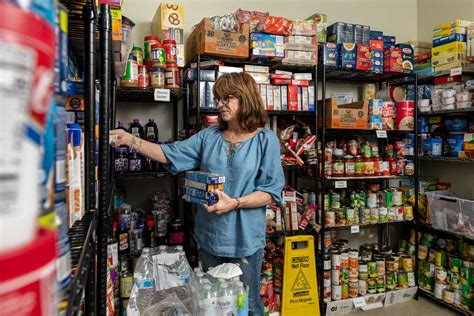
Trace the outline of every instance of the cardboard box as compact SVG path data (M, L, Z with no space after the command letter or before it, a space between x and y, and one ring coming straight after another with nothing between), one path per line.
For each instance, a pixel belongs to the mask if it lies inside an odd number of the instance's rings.
M267 85L263 84L262 84L258 86L260 86L260 94L264 108L266 108L267 102Z
M273 88L273 94L274 110L276 111L280 111L281 109L281 93L280 86L272 86Z
M432 59L432 66L435 67L454 62L463 61L467 60L466 59L466 54L462 52L451 52L453 53L441 54L443 55L434 56Z
M257 84L270 84L270 75L267 73L263 73L245 72L248 74L254 79Z
M354 41L354 25L349 23L340 22L336 22L328 27L327 30L327 42L342 43L353 43Z
M383 35L384 49L394 48L395 46L396 41L396 37L395 36Z
M250 45L251 53L250 51L251 58L284 58L285 37L281 35L277 35L262 33L255 32L250 34Z
M383 41L383 32L381 31L370 30L370 40L378 40Z
M312 73L294 73L292 77L292 79L297 80L304 80L311 81L312 79Z
M340 63L339 53L340 55L340 44L332 43L325 43L320 46L320 50L322 51L321 57L322 55L322 62L326 67L331 68L339 68L340 66L339 61Z
M396 47L397 48L401 49L402 55L402 68L403 72L409 72L413 71L414 67L414 52L413 47L409 44L397 44Z
M214 30L210 19L204 18L188 37L186 44L186 59L189 63L198 53L219 56L239 58L248 58L249 54L249 25L245 23L238 32L226 32L218 30Z
M313 87L312 85L308 87L308 110L311 112L315 112L315 100L314 85Z
M371 69L371 55L370 48L369 46L361 45L357 45L357 52L356 69L359 70L367 70L367 71Z
M268 66L250 65L246 64L245 66L244 64L244 71L246 72L263 73L269 73L269 69L270 70Z
M288 111L298 111L298 86L294 85L288 85L287 91L288 95Z
M302 104L303 100L302 99L302 87L300 86L298 86L298 92L297 99L298 107L298 111L302 111Z
M450 36L456 34L466 34L467 32L467 28L465 27L452 27L454 28L447 29L443 29L436 32L433 32L432 38L434 39L432 40L441 39L439 38Z
M318 47L318 43L317 38L318 37L314 36L290 35L290 36L286 38L285 50L286 49L291 50L310 51L308 52L317 51Z
M352 43L342 43L340 49L340 62L341 68L346 69L356 69L356 57L357 55L356 44Z
M384 72L402 72L402 62L403 62L401 49L395 48L391 49L388 49L384 50Z
M468 62L460 61L455 61L457 62L453 62L445 64L440 66L434 67L435 71L435 72L439 72L453 69L454 68L463 67L468 64L466 63Z
M308 87L302 87L302 111L309 111L309 99L308 101L309 96Z
M354 25L354 43L359 44L365 45L369 45L370 41L370 26L359 25L355 24L357 25Z
M466 42L467 38L466 35L458 34L454 34L452 35L433 40L433 48L447 44L454 42Z
M161 3L156 11L151 24L152 33L155 35L160 35L162 29L177 28L184 29L184 9L182 5L173 4L169 3Z
M122 17L121 8L119 7L110 7L110 12L112 20L112 40L115 41L121 41L122 39Z
M432 48L431 53L432 53L432 57L437 56L443 54L455 52L466 52L467 47L465 42L453 42L448 44Z
M455 27L468 27L472 22L464 20L459 19L455 19L455 20L437 25L433 26L432 31L433 29L433 33L448 29Z
M368 107L368 101L363 101L346 104L338 105L335 98L327 99L326 100L325 104L326 108L326 128L347 129L367 129ZM318 101L319 104L322 101ZM318 112L321 107L320 105Z
M210 108L213 109L217 108L217 104L215 104L214 98L213 89L215 82L206 82L206 87L205 91L206 99L206 108Z
M201 69L200 72L200 80L203 81L215 81L216 79L216 71L213 69ZM188 68L184 73L184 77L186 81L192 81L196 80L197 76L196 77L197 70L195 69Z
M199 102L195 102L200 105L198 106L201 108L205 108L207 107L206 102L206 82L204 81L200 81L199 84L200 84L199 87L200 90L199 95ZM197 101L197 82L194 82L193 87L194 91L195 101Z
M317 27L317 42L322 43L326 42L327 36L327 15L325 14L319 13L315 13L306 20L312 20L316 23Z
M282 111L288 111L288 86L284 85L285 86L280 86L281 94L281 107Z
M269 111L273 111L274 109L273 89L273 86L271 85L267 85L267 98L266 109Z

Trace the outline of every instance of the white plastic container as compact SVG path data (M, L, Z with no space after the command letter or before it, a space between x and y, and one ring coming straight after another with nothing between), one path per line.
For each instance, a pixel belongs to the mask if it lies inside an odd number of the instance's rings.
M461 102L471 101L472 97L472 94L469 92L461 92L456 94L456 101Z
M443 97L441 100L443 105L448 105L453 104L453 106L456 100L454 97Z
M450 98L455 96L456 92L454 89L446 89L441 92L442 97L445 98Z
M472 101L468 100L470 101L460 102L456 102L456 108L459 109L464 109L472 107Z
M450 103L452 104L443 104L442 107L443 110L454 110L456 107L455 103Z

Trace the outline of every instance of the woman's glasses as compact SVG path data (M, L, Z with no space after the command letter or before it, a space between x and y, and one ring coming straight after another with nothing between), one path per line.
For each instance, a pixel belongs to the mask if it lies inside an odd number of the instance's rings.
M228 102L233 98L235 97L231 95L227 95L229 96L224 96L221 98L214 98L214 102L217 108L218 105L221 101L223 105L226 106L230 103Z

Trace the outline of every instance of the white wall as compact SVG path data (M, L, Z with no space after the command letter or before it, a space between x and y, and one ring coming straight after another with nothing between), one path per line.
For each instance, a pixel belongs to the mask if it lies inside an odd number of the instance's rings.
M456 19L462 19L474 21L474 0L417 0L417 26L418 32L417 36L419 41L431 42L432 38L432 27L436 25Z

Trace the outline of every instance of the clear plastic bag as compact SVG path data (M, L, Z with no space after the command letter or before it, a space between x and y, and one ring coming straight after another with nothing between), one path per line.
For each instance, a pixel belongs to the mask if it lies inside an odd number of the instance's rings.
M143 316L153 316L157 315L164 316L178 316L193 315L186 307L183 303L175 293L172 293L156 304L152 305L144 310L141 314Z
M179 252L169 253L161 253L153 256L153 266L156 290L161 290L170 288L189 284L189 279L192 273L192 270L183 251Z

